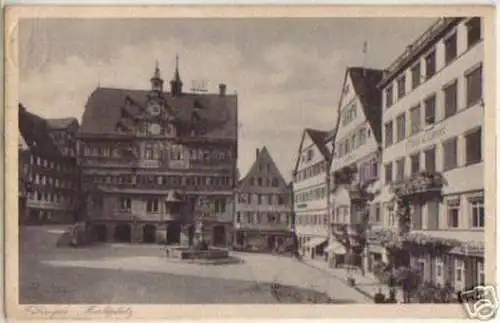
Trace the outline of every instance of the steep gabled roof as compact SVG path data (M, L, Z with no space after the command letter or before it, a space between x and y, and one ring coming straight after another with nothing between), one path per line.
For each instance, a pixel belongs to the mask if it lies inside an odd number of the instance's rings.
M296 172L299 164L301 152L302 152L303 143L306 134L309 136L324 158L326 160L328 160L330 156L330 151L327 146L329 140L331 136L332 131L326 131L308 128L303 131L298 151L298 155L296 161L294 169L294 173Z
M328 160L330 153L326 145L326 143L329 133L328 131L325 131L307 128L306 131L309 135L314 143L318 148L321 153L325 159L326 160Z
M284 179L275 162L271 156L266 146L259 150L255 160L245 177L240 180L238 190L242 192L275 193L285 192L287 189L287 184ZM268 186L258 186L256 185L252 186L250 182L251 178L255 178L255 183L259 177L265 181L270 180L272 185L272 179L275 178L278 180L278 187ZM266 167L259 167L265 165L269 165L269 169Z
M351 78L354 90L356 94L359 98L366 118L378 143L381 143L382 129L381 122L382 114L381 93L377 86L377 85L381 80L383 76L383 70L370 69L359 67L349 67L346 72Z
M65 130L75 125L76 123L76 127L78 125L78 121L75 117L72 117L68 118L61 118L53 119L55 118L50 119L46 119L47 124L50 129L53 130Z
M167 108L172 110L176 120L177 130L180 136L188 135L193 128L200 137L215 139L224 139L237 140L237 95L186 93L174 96L167 92L161 94L166 102ZM79 133L95 135L112 134L117 134L117 124L121 119L126 107L126 102L134 102L138 110L145 109L150 91L110 88L97 88L92 93L87 101L83 115ZM139 111L127 111L133 115Z
M30 151L34 154L48 158L60 157L59 150L58 150L49 134L49 129L46 120L37 115L30 112L21 104L19 104L19 129L20 135L28 146Z

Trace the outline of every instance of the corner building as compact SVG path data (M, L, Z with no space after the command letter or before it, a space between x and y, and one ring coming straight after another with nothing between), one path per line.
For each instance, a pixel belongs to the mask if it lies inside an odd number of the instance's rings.
M414 203L411 207L411 233L421 233L429 239L458 239L461 245L439 254L425 253L411 254L410 262L420 269L423 280L442 285L449 283L458 291L484 283L484 180L483 157L484 116L483 89L483 24L481 18L444 18L438 20L389 67L380 84L383 100L383 202L382 213L387 227L396 227L395 208L391 201L392 195L389 189L392 183L401 181L421 171L442 173L447 183L442 188L442 198L428 199L421 203Z
M79 215L77 205L80 185L78 175L79 173L74 155L76 150L76 145L72 139L79 126L77 120L73 118L61 119L45 119L31 112L21 104L19 104L19 145L18 149L19 159L19 221L23 224L44 224L51 223L68 224L77 221ZM64 141L63 143L56 141L54 136L55 132Z
M98 240L105 241L135 242L171 244L191 244L200 233L209 245L226 246L231 243L237 152L237 95L227 95L225 84L219 84L219 93L183 93L181 80L177 66L170 87L170 92L164 92L160 70L156 66L149 91L111 88L97 88L88 99L78 135L78 162L82 169L83 199L87 222L94 228Z

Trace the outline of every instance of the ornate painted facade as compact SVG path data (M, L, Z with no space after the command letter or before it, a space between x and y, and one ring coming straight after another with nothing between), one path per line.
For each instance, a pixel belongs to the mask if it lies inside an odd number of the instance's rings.
M182 83L177 66L169 93L164 91L158 65L151 80L150 91L106 88L97 88L88 99L78 135L78 159L82 172L83 193L82 204L86 218L94 229L98 240L155 243L193 243L195 239L203 239L210 245L229 245L232 237L232 221L234 213L234 191L236 179L237 141L237 95L226 95L226 88L224 84L219 85L219 94L186 93L182 91Z

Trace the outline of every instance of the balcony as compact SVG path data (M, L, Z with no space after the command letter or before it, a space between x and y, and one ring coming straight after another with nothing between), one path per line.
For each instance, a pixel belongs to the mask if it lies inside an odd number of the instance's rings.
M422 171L393 184L391 188L392 192L398 197L409 198L422 198L440 196L442 191L443 186L447 185L447 182L441 173Z

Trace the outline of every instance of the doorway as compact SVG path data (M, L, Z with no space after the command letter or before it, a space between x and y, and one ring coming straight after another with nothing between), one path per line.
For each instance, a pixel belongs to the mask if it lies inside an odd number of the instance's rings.
M155 243L156 241L156 226L152 224L145 224L143 228L143 242L146 243Z
M213 245L218 246L225 246L226 244L226 234L224 226L215 226L213 229Z
M118 224L115 229L115 231L114 238L116 242L125 242L130 243L131 241L131 228L129 224Z
M97 225L95 225L94 230L95 230L96 238L97 242L105 242L106 240L107 233L107 229L105 225L101 224Z
M178 223L172 222L174 223L169 223L167 226L167 244L178 244L180 243L181 231L181 225Z

